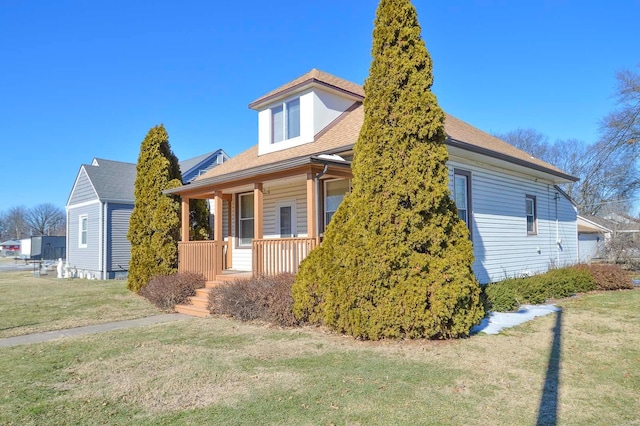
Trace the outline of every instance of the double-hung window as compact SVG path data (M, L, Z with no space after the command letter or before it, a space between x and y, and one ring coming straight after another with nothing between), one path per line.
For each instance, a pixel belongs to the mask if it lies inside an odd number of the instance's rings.
M465 223L471 232L471 174L467 171L455 169L454 172L454 199L458 212L458 217L465 222Z
M80 215L79 218L79 235L78 244L79 248L86 248L88 244L88 215Z
M527 235L533 235L537 234L537 222L536 201L536 197L531 195L526 195L525 199L526 207L526 219Z
M326 181L324 185L325 193L324 205L325 211L325 218L324 225L327 226L343 200L346 193L349 192L350 187L348 178L341 180L336 180Z
M296 98L282 103L272 108L271 107L272 127L272 143L275 143L300 136L300 99Z
M251 245L254 235L254 197L253 193L248 193L244 194L240 194L238 204L239 202L239 245L244 246Z

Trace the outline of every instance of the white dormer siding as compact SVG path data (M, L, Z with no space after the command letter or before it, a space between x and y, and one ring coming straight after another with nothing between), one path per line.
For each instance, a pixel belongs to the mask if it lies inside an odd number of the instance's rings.
M290 96L273 102L260 109L258 117L259 127L258 135L259 141L259 155L265 154L290 148L300 145L313 142L315 135L326 127L353 104L355 101L317 87L313 87L304 91L296 93ZM299 100L299 135L287 138L287 113L296 114L297 104ZM284 126L275 131L274 127L274 120L276 125ZM295 124L293 133L298 134ZM291 117L295 123L297 117ZM274 111L279 117L274 118Z

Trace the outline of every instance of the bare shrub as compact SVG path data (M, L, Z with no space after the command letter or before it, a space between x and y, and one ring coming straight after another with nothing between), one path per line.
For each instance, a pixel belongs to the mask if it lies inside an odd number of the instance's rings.
M274 276L266 276L243 279L227 282L215 288L210 292L209 299L210 311L215 314L227 315L243 321L260 320L283 326L294 326L299 323L294 317L292 311L293 300L291 294L291 287L296 277L292 274L285 273Z
M587 270L593 277L596 283L596 288L599 290L607 290L632 289L633 287L630 277L619 265L597 264L592 264L588 265L582 264L575 267L577 268Z
M173 310L175 305L187 302L188 298L195 295L195 290L204 287L206 283L205 277L200 274L183 272L170 275L162 275L154 276L147 285L140 290L139 294L161 309L166 310Z

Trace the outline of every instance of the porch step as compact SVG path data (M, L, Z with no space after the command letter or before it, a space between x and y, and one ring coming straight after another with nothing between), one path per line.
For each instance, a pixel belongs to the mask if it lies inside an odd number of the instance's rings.
M174 309L176 312L193 316L204 318L210 316L210 312L207 308L199 306L182 304L183 305L176 305Z
M224 283L220 280L216 280L214 281L207 281L205 285L205 288L208 289L214 288Z

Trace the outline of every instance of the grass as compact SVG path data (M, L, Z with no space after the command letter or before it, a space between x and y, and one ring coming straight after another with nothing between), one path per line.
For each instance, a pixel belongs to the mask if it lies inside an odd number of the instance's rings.
M536 424L540 402L548 388L557 393L557 424L575 425L592 424L640 424L640 289L621 292L595 293L563 301L561 332L554 335L555 316L545 316L497 335L480 335L457 341L399 341L363 342L326 332L320 328L279 329L259 324L246 324L223 318L198 319L67 339L39 344L0 349L0 424L211 424L316 425L437 424L494 425ZM550 381L547 369L553 342L561 335L559 379Z
M143 298L133 294L127 290L125 281L93 281L77 279L72 280L55 278L55 271L47 276L36 277L29 271L0 273L0 338L102 323L143 317L161 313Z

